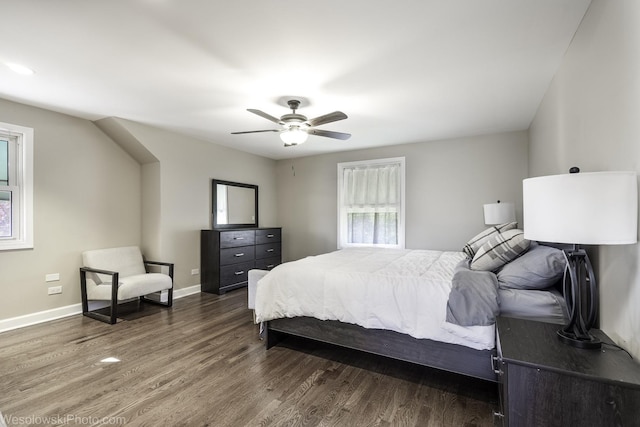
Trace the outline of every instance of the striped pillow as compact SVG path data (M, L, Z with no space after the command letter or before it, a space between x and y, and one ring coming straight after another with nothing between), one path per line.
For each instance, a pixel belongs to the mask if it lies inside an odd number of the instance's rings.
M517 258L528 250L531 241L524 238L523 230L513 229L492 236L477 252L471 262L470 267L472 270L493 271L499 268Z
M494 226L487 229L470 239L464 247L463 250L470 259L473 259L478 249L492 237L495 235L508 230L515 229L517 226L517 222L511 222Z

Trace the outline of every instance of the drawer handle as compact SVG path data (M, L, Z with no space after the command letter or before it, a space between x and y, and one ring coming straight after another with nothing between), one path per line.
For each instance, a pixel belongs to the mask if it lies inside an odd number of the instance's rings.
M242 237L234 237L234 240L243 240L246 238Z
M274 252L275 249L271 248L269 249L267 249L266 252Z
M269 234L265 237L270 238L272 238L276 236L273 234Z
M272 269L275 265L273 264L268 265L267 266L266 265L267 269Z
M234 274L237 276L244 274L244 271L236 271Z
M241 257L245 255L244 253L238 253L233 255L236 257Z

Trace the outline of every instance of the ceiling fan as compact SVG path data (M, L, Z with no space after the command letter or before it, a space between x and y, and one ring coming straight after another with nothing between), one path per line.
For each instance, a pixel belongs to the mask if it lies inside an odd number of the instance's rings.
M346 140L350 138L351 134L318 129L314 127L348 118L343 112L337 111L311 119L307 119L307 117L296 112L300 104L300 100L291 99L287 103L292 112L277 118L257 109L248 109L246 110L282 126L282 129L275 129L235 132L231 134L241 134L267 132L279 132L285 147L294 146L305 142L309 134L337 139Z

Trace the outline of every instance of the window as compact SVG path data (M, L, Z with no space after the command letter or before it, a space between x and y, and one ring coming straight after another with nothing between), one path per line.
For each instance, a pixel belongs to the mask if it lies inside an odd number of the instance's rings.
M405 161L403 157L365 161L344 163L338 163L338 247L367 246L398 248L404 248L404 181Z
M33 129L0 122L0 250L33 248Z

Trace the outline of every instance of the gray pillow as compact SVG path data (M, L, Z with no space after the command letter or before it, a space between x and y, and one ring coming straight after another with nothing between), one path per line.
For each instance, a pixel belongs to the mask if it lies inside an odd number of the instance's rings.
M498 283L500 288L505 289L544 289L554 285L562 278L565 270L566 262L564 255L560 249L542 245L533 245L527 252L518 258L507 264L497 272Z
M473 259L478 249L492 237L495 235L508 230L515 229L517 226L517 221L498 225L486 229L472 238L467 243L464 247L463 250L469 258Z
M525 239L523 231L518 229L512 229L492 236L476 253L470 265L471 270L494 271L518 257L527 251L530 245L530 240Z

